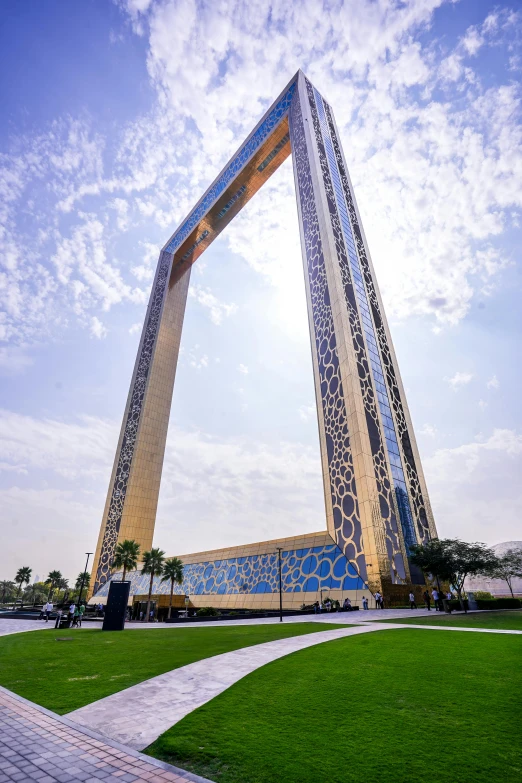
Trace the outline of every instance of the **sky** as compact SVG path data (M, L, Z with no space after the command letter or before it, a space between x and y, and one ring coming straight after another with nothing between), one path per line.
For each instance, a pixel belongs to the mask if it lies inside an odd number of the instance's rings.
M522 150L521 113L522 3L477 0L230 0L3 0L0 40L0 579L12 579L17 569L28 564L41 579L53 568L74 579L96 542L124 407L158 252L299 67L333 106L385 305L414 424L439 535L495 543L522 538L522 418L520 401ZM310 348L292 169L290 158L194 265L173 402L154 543L172 555L325 529L325 520Z

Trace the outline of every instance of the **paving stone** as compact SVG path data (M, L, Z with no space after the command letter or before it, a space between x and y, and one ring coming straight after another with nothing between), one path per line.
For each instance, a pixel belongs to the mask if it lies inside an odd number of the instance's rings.
M151 760L132 750L129 751L71 723L68 719L53 715L0 686L0 783L94 783L130 783L144 779L167 781L164 773L172 773L171 781L195 781L194 776L169 765Z

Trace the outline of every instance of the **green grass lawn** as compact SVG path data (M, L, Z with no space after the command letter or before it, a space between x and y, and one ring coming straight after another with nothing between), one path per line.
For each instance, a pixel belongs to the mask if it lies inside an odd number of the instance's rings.
M522 610L515 610L511 611L507 610L491 612L476 612L469 614L447 614L433 611L431 616L422 616L415 619L415 609L411 613L412 617L406 619L386 620L379 620L379 622L402 623L409 623L419 625L442 625L497 629L522 630Z
M343 627L346 625L305 623L283 623L218 627L129 630L122 632L106 632L96 629L62 630L57 632L51 629L0 637L0 684L20 695L60 714L66 713L157 675L202 659L248 646L294 636ZM72 641L56 641L65 637Z
M522 778L522 753L519 734L522 698L522 638L517 636L434 632L407 629L379 632L329 642L282 658L251 674L171 728L145 752L222 783L493 783L519 783Z

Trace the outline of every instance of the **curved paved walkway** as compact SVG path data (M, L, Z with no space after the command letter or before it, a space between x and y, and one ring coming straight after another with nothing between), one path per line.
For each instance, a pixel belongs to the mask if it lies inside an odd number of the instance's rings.
M126 745L139 750L146 748L161 734L195 709L212 699L248 674L270 662L294 652L325 642L376 630L384 630L386 626L368 625L332 630L283 639L243 648L199 661L157 676L69 713L68 718L82 725L93 729Z
M321 643L369 632L391 630L410 629L511 634L522 634L522 631L460 627L374 623L368 622L360 626L314 633L308 635L278 640L244 648L202 660L160 675L69 713L67 718L137 750L145 749L164 732L195 709L209 701L251 672L268 663L292 653Z

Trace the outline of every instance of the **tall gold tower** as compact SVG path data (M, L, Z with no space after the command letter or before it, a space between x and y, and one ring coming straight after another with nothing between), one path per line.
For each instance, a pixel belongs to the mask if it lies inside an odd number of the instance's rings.
M292 152L307 297L325 499L326 531L359 578L372 589L388 590L388 586L423 582L422 575L408 562L409 547L436 535L423 472L394 351L366 241L331 108L302 72L298 72L161 251L129 392L94 561L94 593L109 579L116 542L128 538L136 539L145 551L152 543L175 374L192 264L279 166Z

